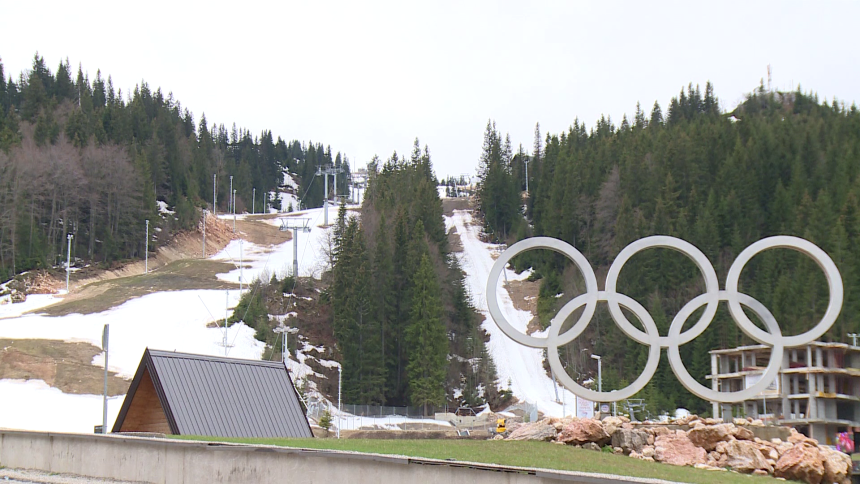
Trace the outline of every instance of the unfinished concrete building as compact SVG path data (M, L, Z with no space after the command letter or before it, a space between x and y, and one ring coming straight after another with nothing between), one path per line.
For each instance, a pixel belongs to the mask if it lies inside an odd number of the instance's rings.
M749 416L762 419L769 424L793 426L799 431L826 444L835 444L836 434L854 426L860 426L860 347L841 343L813 342L800 347L786 348L778 377L756 399L730 404L712 403L714 417ZM706 377L711 380L712 389L725 392L747 388L760 381L770 358L771 348L762 344L711 351L711 375Z

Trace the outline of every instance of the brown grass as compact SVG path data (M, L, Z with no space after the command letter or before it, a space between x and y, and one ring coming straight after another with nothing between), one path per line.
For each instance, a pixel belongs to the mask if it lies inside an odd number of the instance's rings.
M92 358L102 352L100 348L88 343L70 343L54 340L30 339L0 339L0 379L19 379L23 380L38 379L44 380L48 385L60 389L63 393L78 394L99 394L103 393L104 377L104 369L92 365ZM108 391L110 395L120 395L126 393L130 383L119 377L113 372L109 372Z

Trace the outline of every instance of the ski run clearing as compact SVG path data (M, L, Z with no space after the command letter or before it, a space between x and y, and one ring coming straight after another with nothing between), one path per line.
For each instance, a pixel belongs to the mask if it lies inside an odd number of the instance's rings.
M109 369L128 379L132 378L146 347L162 350L255 359L261 358L264 347L254 336L254 330L239 322L227 329L225 349L224 318L231 315L239 300L239 290L185 290L154 293L133 299L101 313L52 317L38 314L39 309L63 300L61 295L30 295L24 303L0 305L0 338L21 339L47 339L90 343L100 347L103 325L110 323L110 346ZM535 404L544 414L559 416L574 413L575 396L558 387L558 396L565 404L556 401L556 388L543 370L541 350L523 347L508 339L489 318L485 296L486 279L494 261L492 253L500 248L479 240L480 227L472 224L469 211L457 211L445 218L446 228L455 227L465 250L458 254L475 307L486 317L482 327L490 334L488 349L495 361L501 388L510 385L516 398ZM0 380L0 428L89 433L102 421L102 396L66 394L40 380L7 380ZM258 277L285 276L292 272L294 241L268 246L235 240L209 259L235 263L236 269L218 275L218 279L246 284ZM310 233L298 232L299 274L319 278L329 265L326 247L330 242L331 227L323 227L323 208L281 214L288 219L309 218ZM398 417L370 419L344 415L339 419L343 429L370 426L393 428L409 419ZM501 290L500 302L510 321L523 330L531 316L528 312L516 310L506 291ZM289 360L288 367L295 381L313 372L305 362L309 357L299 350L299 361ZM108 398L108 425L112 426L124 395ZM338 207L330 204L328 222L334 224ZM507 271L508 280L521 279L528 275ZM92 361L93 366L104 367L103 355L99 354ZM291 314L277 316L287 329ZM266 219L266 223L281 226L281 219ZM337 362L319 361L326 366L336 366ZM233 215L219 215L227 220Z

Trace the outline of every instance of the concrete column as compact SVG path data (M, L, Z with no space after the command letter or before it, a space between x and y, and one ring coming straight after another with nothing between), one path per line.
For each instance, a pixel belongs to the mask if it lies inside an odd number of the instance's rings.
M716 354L711 354L711 373L712 377L711 382L712 390L717 391L719 390L718 371L718 358ZM712 413L714 418L720 418L720 407L718 402L712 402Z
M790 367L789 356L785 351L783 354L783 360L781 366L781 370L778 377L779 379L779 391L782 402L782 414L783 418L786 418L786 414L790 413L790 404L788 396L791 392L791 382L790 375L783 372Z
M809 395L807 411L807 419L817 418L817 401L816 396L818 389L817 380L817 376L813 374L807 374L808 382L808 391Z

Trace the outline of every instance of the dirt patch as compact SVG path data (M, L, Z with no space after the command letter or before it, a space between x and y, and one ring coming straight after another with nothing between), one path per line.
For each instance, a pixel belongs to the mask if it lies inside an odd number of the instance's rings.
M246 217L246 220L236 220L236 230L242 233L244 239L259 245L278 245L293 239L290 231L282 232L278 227L265 222L262 220L280 218L279 214L259 216L252 216Z
M463 252L464 249L461 238L457 231L456 227L451 227L447 234L448 242L449 249L453 252Z
M195 259L200 259L202 255L203 233L201 224L196 230L176 233L167 244L158 248L155 253L150 255L148 262L148 270L152 271L178 260ZM72 273L70 284L70 291L73 295L82 288L96 282L133 276L142 275L147 264L144 260L137 260L106 270L91 266ZM233 238L232 224L229 225L224 221L211 216L206 216L206 255L211 256L224 248ZM65 276L63 272L63 281Z
M442 198L443 215L452 216L454 210L467 210L471 208L472 203L472 199L469 197L461 197L457 198Z
M224 262L196 259L186 259L172 262L150 273L94 282L75 293L71 294L62 302L36 311L51 316L58 316L76 313L85 314L98 313L119 305L131 299L156 292L198 289L236 289L239 285L229 282L221 281L216 278L216 274L229 272L235 268L233 264Z
M540 286L540 281L533 281L524 280L520 281L510 281L502 285L508 292L516 309L530 312L532 317L527 326L527 333L529 334L541 330L539 320L537 316L537 302Z
M35 379L44 380L48 385L70 394L102 394L104 386L104 369L92 364L93 357L101 353L100 348L88 343L69 343L55 340L25 339L20 340L0 339L0 379L13 379L26 380ZM109 372L108 391L109 395L121 395L127 393L130 382L119 377L113 372Z

